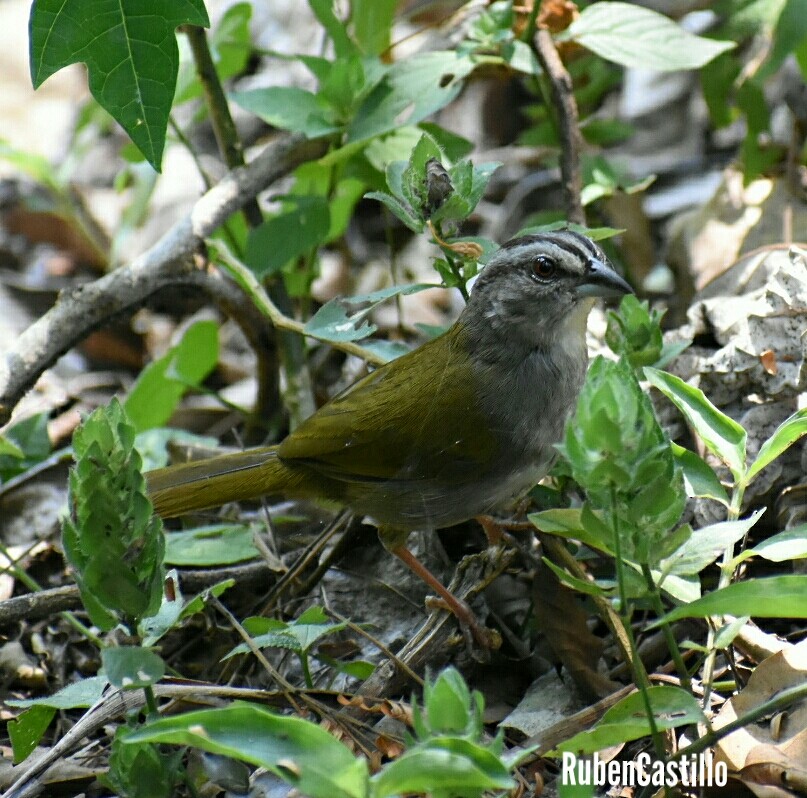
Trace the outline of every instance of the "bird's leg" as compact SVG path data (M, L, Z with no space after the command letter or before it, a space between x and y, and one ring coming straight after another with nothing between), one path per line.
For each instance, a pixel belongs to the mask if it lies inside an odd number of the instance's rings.
M471 632L477 644L488 650L497 648L501 641L496 635L481 624L467 603L450 592L440 581L405 545L408 534L400 531L388 528L379 529L379 538L386 549L400 560L416 575L426 584L435 591L445 604L447 609L456 617L461 625L465 625Z

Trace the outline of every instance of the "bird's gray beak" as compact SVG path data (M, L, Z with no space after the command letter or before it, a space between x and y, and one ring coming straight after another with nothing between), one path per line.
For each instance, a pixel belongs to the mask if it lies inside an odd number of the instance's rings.
M602 261L592 258L588 263L587 270L582 282L576 287L576 292L579 297L592 297L613 298L634 292L630 285L608 264Z

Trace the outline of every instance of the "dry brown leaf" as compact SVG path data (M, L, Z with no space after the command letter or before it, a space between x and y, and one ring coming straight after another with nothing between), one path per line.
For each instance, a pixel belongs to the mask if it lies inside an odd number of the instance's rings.
M577 596L571 589L560 583L549 569L545 569L534 581L534 591L535 619L556 657L566 667L579 690L585 695L598 699L610 694L619 687L596 670L603 648L603 642L588 629L588 617L577 600Z
M787 711L748 725L730 734L718 743L715 750L717 761L724 761L757 796L782 795L785 789L803 790L807 780L807 699L790 706ZM803 684L807 678L807 640L799 644L775 654L763 661L752 674L745 689L728 701L714 719L713 725L716 730L770 700L783 690Z

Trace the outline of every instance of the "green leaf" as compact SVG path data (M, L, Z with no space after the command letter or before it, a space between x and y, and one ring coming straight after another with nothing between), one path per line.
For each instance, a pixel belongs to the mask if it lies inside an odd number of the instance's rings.
M347 34L345 24L336 15L333 8L334 0L308 0L309 4L317 19L329 35L334 45L335 53L339 59L349 56L356 52L356 46Z
M688 497L697 497L710 498L718 501L728 507L729 503L728 495L713 470L701 457L682 446L672 442L671 447L676 461L681 468Z
M411 209L397 198L385 192L377 191L366 193L365 198L378 200L384 204L390 212L404 224L409 229L416 233L422 232L425 226L424 222L416 218Z
M807 433L807 407L798 411L782 423L760 449L756 459L745 474L744 483L749 484L757 474L785 451L800 438Z
M579 755L592 753L649 735L651 731L642 695L638 691L621 700L607 711L591 730L581 732L560 744L553 753L568 751ZM699 702L689 693L680 688L668 686L653 686L646 691L658 729L663 730L706 721Z
M399 0L351 0L351 23L356 41L361 49L368 55L381 55L390 45L390 32Z
M541 225L534 225L521 229L516 235L521 236L561 230L570 230L582 234L595 241L604 240L626 232L625 229L605 227L591 228L581 225L564 221L559 221Z
M61 710L81 708L88 708L99 700L109 682L105 676L95 676L75 682L64 687L51 696L46 696L34 699L19 700L15 699L4 699L5 704L16 707L29 707L39 705Z
M378 305L397 295L408 295L437 286L429 284L414 284L403 286L395 286L368 294L349 297L339 297L326 302L306 324L304 330L306 334L324 341L355 341L370 335L378 328L366 319Z
M684 544L673 554L659 565L664 574L687 575L695 575L717 560L727 548L743 538L763 514L764 509L754 512L750 517L741 520L720 522L695 530Z
M101 655L105 673L110 683L114 686L125 690L142 688L152 686L165 675L165 663L160 656L148 649L138 646L120 646L102 649Z
M15 718L8 721L7 730L12 746L15 764L22 762L31 752L35 750L56 712L55 708L40 704L32 706Z
M749 617L745 616L741 616L722 626L717 632L714 639L714 647L719 650L723 650L729 647L743 627L748 623Z
M772 536L754 547L741 552L732 562L733 567L754 556L759 556L769 561L778 562L807 558L807 524L802 524L791 529Z
M584 510L580 508L557 508L527 515L529 520L539 531L569 539L576 540L594 549L613 556L610 542L612 537L610 531L600 522L596 529L590 524L584 527L582 515ZM592 518L598 518L588 509Z
M180 342L159 359L153 362L143 370L124 403L124 409L139 433L153 427L165 426L180 400L190 387L197 386L209 375L218 362L218 325L212 321L199 321L189 326Z
M562 40L573 40L605 59L627 67L668 71L688 70L700 68L722 53L736 46L733 42L708 39L691 34L665 16L626 2L599 2L584 8L578 18L558 38Z
M248 618L244 622L244 627L253 637L253 641L259 648L274 647L286 648L305 655L322 636L343 630L347 624L330 622L321 607L315 606L305 611L299 618L290 623L259 617ZM225 659L235 655L247 653L252 649L242 642L226 655Z
M268 124L283 130L302 133L311 138L326 135L338 131L340 127L333 118L333 111L327 102L318 95L300 88L277 86L234 92L230 95L232 100L242 108L258 116Z
M302 793L313 798L367 798L367 765L363 759L358 759L342 744L316 724L297 718L277 715L261 707L243 703L237 703L227 708L196 711L147 723L126 738L126 743L145 742L191 745L205 751L235 758L267 769Z
M746 442L746 433L742 426L716 408L708 399L701 390L690 385L678 377L652 368L644 368L644 374L649 383L661 391L681 412L708 448L728 465L737 481L741 479L745 466Z
M662 621L669 622L689 617L704 617L723 614L770 618L807 618L807 575L787 575L782 576L754 579L732 584L726 587L708 594L690 604L675 608L662 619L653 623L652 627L658 626Z
M470 741L451 737L438 737L404 753L401 757L386 765L373 779L373 794L375 798L412 793L427 793L434 796L458 796L478 795L487 790L506 790L512 788L515 784L507 769L498 757L485 748Z
M30 19L30 63L32 82L36 89L52 74L73 63L84 62L87 67L90 90L97 101L119 122L153 167L159 171L169 114L175 90L179 60L175 29L184 24L208 27L210 23L202 0L100 0L90 3L85 0L36 0L32 5Z
M6 429L2 437L2 451L0 451L0 478L4 481L23 473L33 466L45 459L51 452L51 444L48 432L48 413L43 412L33 415L18 422Z
M250 231L245 261L258 278L277 274L284 265L313 250L326 240L330 227L330 212L327 200L320 196L304 196L288 195L284 199L288 207L276 215L266 219L261 225Z
M461 91L465 78L476 67L471 58L449 51L437 51L415 55L395 63L362 103L348 129L348 142L357 142L386 133L402 125L414 125L430 116L455 99Z
M209 567L246 561L259 557L259 552L254 543L254 531L251 527L237 524L217 524L180 532L169 533L166 538L165 562L170 565L186 567Z

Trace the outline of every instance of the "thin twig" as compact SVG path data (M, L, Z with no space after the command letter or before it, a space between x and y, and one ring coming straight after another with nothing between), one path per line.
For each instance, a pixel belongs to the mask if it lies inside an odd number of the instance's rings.
M572 80L559 55L549 30L539 28L534 39L535 50L538 58L550 81L551 93L557 116L559 132L561 140L561 170L565 199L567 220L573 223L585 225L585 213L581 202L582 178L580 163L580 154L582 147L582 136L580 132L578 111L573 91Z

